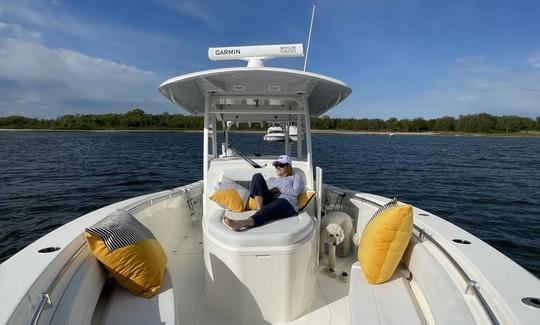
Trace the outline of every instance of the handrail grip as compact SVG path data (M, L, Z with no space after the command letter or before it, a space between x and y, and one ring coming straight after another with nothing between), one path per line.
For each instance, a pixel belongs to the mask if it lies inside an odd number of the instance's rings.
M475 295L481 304L484 310L488 316L492 324L500 325L500 323L497 318L493 311L483 296L479 289L480 289L476 281L472 280L465 271L443 246L423 229L414 224L414 228L419 232L419 237L423 236L435 245L450 261L459 272L460 274L467 283L467 288L472 288ZM372 200L361 196L355 195L351 195L350 198L357 198L377 206L378 208L383 205Z
M50 284L46 291L40 294L40 300L33 313L31 318L29 322L30 325L34 325L38 322L42 312L46 305L52 304L50 297L51 294L60 280L67 271L74 261L87 245L86 241L84 241L77 250L64 265L59 273L55 277L53 281Z
M31 325L36 325L40 318L42 312L46 305L52 304L50 297L51 294L60 280L70 267L74 261L87 245L87 241L84 241L74 254L66 262L59 273L55 277L53 281L50 284L46 291L39 295L40 299L33 312L30 320L28 324ZM152 201L166 197L172 198L173 195L180 193L185 194L184 190L196 186L192 186L193 183L181 187L170 190L168 193L139 202L133 206L131 206L126 210L131 211L142 205L149 203L149 201L152 206Z

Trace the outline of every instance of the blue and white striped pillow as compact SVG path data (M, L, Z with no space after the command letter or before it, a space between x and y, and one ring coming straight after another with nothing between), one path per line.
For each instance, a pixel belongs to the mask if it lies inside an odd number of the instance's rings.
M111 251L133 244L146 239L156 239L152 233L129 213L122 210L118 210L93 227L86 228L85 230L91 234L102 238L107 248Z

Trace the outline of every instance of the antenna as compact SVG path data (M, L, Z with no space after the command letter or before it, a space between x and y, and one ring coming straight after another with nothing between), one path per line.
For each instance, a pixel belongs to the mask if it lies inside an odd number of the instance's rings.
M299 57L303 56L303 44L280 44L278 45L241 46L213 48L209 48L208 53L209 59L213 61L220 60L231 60L236 59L248 61L248 67L264 67L263 61L274 58L295 57Z
M307 46L305 59L304 66L304 73L306 70L308 57L310 44L312 31L313 24L316 6L316 4L314 1L313 6L309 32Z

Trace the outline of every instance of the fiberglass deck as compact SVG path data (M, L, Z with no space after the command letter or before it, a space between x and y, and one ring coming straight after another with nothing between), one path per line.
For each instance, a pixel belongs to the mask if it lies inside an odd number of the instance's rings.
M207 299L204 290L204 262L203 258L202 229L200 222L193 222L191 229L186 229L185 233L181 234L178 243L169 257L168 267L171 273L175 292L176 306L180 324L195 324L199 325L216 324L234 325L236 323L226 321L212 308ZM329 277L319 272L318 277L318 289L313 303L309 310L301 317L287 324L299 325L304 324L350 324L349 302L348 291L350 285ZM345 258L338 258L336 265L337 272L345 271L350 272L351 266L355 260L353 256ZM322 260L320 268L325 265L326 260Z

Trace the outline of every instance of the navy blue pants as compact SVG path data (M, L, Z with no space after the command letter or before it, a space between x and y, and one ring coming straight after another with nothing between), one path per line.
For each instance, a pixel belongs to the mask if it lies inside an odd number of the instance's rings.
M271 220L285 218L295 215L296 211L286 199L280 198L273 198L273 197L268 188L266 182L261 174L258 173L253 175L250 188L250 196L259 196L263 197L263 205L252 217L255 223L255 226L259 226Z

